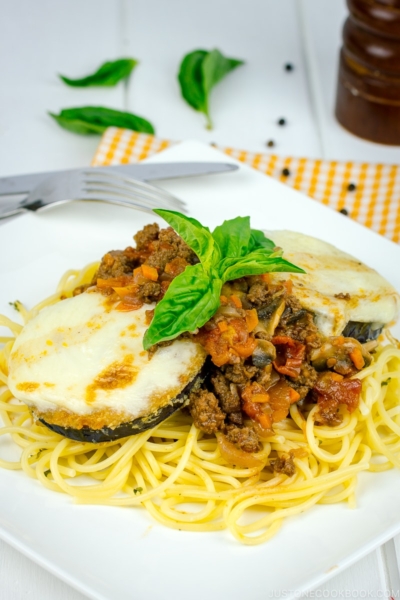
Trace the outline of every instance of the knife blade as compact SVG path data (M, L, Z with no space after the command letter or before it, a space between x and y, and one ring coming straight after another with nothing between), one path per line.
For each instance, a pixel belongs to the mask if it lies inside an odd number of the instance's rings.
M117 165L101 167L103 169L122 173L129 177L142 181L152 181L184 177L204 175L234 171L238 169L237 165L228 163L214 162L172 162L170 163L159 163L137 164ZM59 171L43 172L24 175L19 175L0 178L0 196L19 194L26 194L33 190L36 186L46 179L59 174L65 174L69 172L89 171L97 169L95 167L82 168Z

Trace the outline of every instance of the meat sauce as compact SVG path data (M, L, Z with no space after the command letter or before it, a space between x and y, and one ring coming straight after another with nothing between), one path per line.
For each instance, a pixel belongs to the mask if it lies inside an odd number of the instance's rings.
M259 448L259 439L272 431L272 425L287 417L292 404L297 403L300 411L305 404L318 403L317 424L335 426L342 421L339 405L345 405L351 413L358 406L362 383L353 376L371 361L371 356L357 340L341 336L325 338L315 326L312 313L302 308L292 291L291 280L276 285L271 277L267 274L259 276L249 276L226 283L223 287L218 311L195 335L188 334L205 348L210 358L209 375L202 388L191 394L189 408L195 425L207 434L217 434L219 443L222 435L226 443L246 453L255 453ZM110 251L103 258L91 285L118 302L117 309L127 311L161 300L172 280L188 266L198 263L196 255L171 228L161 229L155 224L146 226L134 236L136 247L129 247L121 251ZM271 465L276 471L293 474L293 461L291 457L278 457ZM146 312L149 324L154 312L150 310ZM75 294L81 293L87 286L76 288Z

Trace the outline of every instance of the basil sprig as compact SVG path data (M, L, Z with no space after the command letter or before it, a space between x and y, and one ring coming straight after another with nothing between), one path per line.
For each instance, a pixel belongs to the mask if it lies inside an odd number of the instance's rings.
M209 98L211 89L231 71L244 63L244 61L225 57L217 48L211 51L196 50L188 54L183 58L178 75L182 95L186 102L196 110L204 114L207 120L207 128L212 129L212 123L209 110Z
M59 115L49 112L50 116L55 119L60 126L72 132L84 135L93 134L101 134L109 127L116 127L129 129L143 133L154 134L155 132L153 125L145 119L131 113L97 106L87 106L60 110Z
M75 79L69 78L63 75L58 76L68 85L74 87L105 86L114 86L123 79L127 78L138 63L135 59L129 58L123 58L112 61L108 61L104 63L92 74L82 78Z
M211 232L199 222L178 212L159 209L153 211L167 221L198 256L200 263L186 267L185 271L173 279L163 299L157 304L152 322L145 334L143 344L145 350L162 341L170 340L185 332L192 332L206 323L215 313L219 307L222 285L227 281L249 275L255 275L270 272L292 272L305 273L302 269L282 258L282 249L276 248L274 242L265 237L262 231L250 229L250 217L239 217L226 221Z

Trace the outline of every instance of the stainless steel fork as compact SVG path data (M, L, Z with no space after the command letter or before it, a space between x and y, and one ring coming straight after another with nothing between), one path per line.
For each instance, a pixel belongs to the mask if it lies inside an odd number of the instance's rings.
M157 187L125 176L120 173L107 171L99 168L56 175L47 179L32 190L27 197L18 203L2 203L1 207L0 218L8 217L26 211L37 211L53 205L79 200L92 201L99 201L126 206L144 211L151 212L153 208L161 208L174 209L185 213L185 206L183 202L168 192Z

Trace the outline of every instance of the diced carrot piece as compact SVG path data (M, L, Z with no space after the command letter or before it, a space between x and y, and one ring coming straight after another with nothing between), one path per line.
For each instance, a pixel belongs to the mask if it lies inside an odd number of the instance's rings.
M218 327L221 332L221 333L227 331L228 329L228 325L226 321L221 321L219 322L218 323Z
M157 269L148 265L144 264L142 266L142 272L144 277L152 281L157 281L158 279L158 273Z
M137 310L143 306L143 302L139 303L132 304L121 301L115 307L117 311L123 312L127 312L135 310Z
M332 380L339 382L343 380L343 376L335 372L331 372L330 375Z
M136 268L133 271L134 276L143 275L142 267L141 266Z
M264 273L266 274L262 274L261 277L262 281L266 284L269 284L270 282L270 274L268 273Z
M237 308L242 308L242 303L239 297L235 295L232 295L230 298L230 299L236 307Z
M104 289L112 287L124 287L132 283L132 277L123 276L121 277L112 278L104 279L98 278L96 284L98 288Z
M228 304L228 298L226 296L222 295L220 297L220 301L222 305L224 305Z
M332 345L337 346L343 345L345 338L341 335L336 338L337 339L332 340Z
M350 354L350 357L355 366L358 370L360 370L364 367L365 363L365 361L363 357L360 349L356 347Z
M268 402L270 398L268 394L256 394L258 393L251 395L251 400L252 402L261 403L266 403Z
M291 294L293 289L293 283L291 279L289 279L284 282L284 286L285 286L288 293Z
M246 317L247 331L250 332L254 330L258 323L258 315L256 309L246 310Z
M290 388L289 392L290 402L293 403L298 401L300 397L300 395L297 391L292 388Z
M258 415L257 419L260 424L262 428L267 430L272 428L272 421L270 416L264 413Z
M241 344L235 344L234 343L233 348L238 355L243 358L246 358L250 356L254 351L257 345L257 340L254 338L249 337L247 341L245 343Z
M138 290L138 286L136 285L127 285L129 286L119 287L113 287L113 290L122 298L129 295L134 295Z

